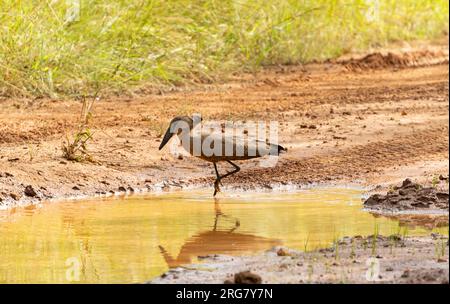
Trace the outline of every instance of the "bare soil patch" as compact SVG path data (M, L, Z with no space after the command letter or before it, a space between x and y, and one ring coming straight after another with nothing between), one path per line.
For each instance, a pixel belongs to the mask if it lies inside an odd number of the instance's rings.
M350 70L338 62L297 66L270 67L258 73L237 75L225 83L188 88L148 95L101 99L94 107L90 126L94 139L87 147L95 162L74 162L63 159L61 148L67 134L73 134L77 129L81 103L73 100L24 100L0 99L0 208L7 208L51 199L120 194L144 191L179 189L190 186L212 187L214 171L211 165L193 157L180 157L172 155L166 150L158 151L162 134L173 116L200 113L204 120L238 121L279 120L279 143L289 149L273 168L260 168L258 160L238 163L242 168L241 172L224 181L223 194L235 188L245 189L274 188L280 186L301 187L312 183L345 184L354 183L371 187L395 183L407 177L422 180L428 186L436 175L448 175L449 100L448 95L448 45L445 40L429 46L430 52L425 52L423 46L417 49L413 47L403 54L422 60L419 52L423 52L428 64L405 65L399 70L394 62L376 69ZM219 170L225 170L225 165L219 164Z

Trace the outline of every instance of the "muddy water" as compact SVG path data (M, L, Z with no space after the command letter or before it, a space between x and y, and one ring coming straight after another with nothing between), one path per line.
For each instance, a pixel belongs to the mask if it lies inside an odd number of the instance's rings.
M213 201L210 192L184 192L118 199L99 200L56 203L7 211L0 213L0 283L21 283L25 282L44 283L78 283L142 282L160 274L169 268L198 261L198 257L210 254L251 254L278 245L282 245L302 250L310 250L331 245L333 241L342 236L369 235L377 231L382 234L398 233L412 235L429 234L431 230L421 227L410 227L401 225L398 220L374 216L361 210L361 191L345 189L317 189L303 191L293 194L278 194L238 195ZM446 227L432 229L443 233L449 233Z

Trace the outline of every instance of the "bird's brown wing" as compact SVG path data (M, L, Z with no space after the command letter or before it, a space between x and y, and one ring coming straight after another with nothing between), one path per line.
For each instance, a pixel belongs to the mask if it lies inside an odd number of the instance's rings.
M267 143L263 141L253 139L243 136L226 136L220 133L214 134L207 134L203 133L200 137L194 135L191 139L191 146L190 151L193 155L193 145L197 144L201 142L201 151L196 150L202 154L200 155L195 155L209 161L242 160L260 157L267 155L278 155L281 151L285 151L285 149L277 144Z

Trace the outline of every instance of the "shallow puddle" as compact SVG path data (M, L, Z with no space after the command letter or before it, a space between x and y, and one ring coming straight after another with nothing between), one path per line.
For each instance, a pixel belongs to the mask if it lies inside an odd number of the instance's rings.
M0 283L123 283L142 282L161 274L169 268L198 261L198 257L210 254L250 254L281 245L302 250L309 250L328 246L341 236L370 235L376 232L385 235L397 233L409 235L423 235L435 231L448 235L448 226L430 229L422 227L405 226L396 219L374 216L362 210L361 191L349 189L312 189L289 194L278 193L253 195L245 194L213 200L210 191L180 192L122 199L111 199L54 203L0 212Z

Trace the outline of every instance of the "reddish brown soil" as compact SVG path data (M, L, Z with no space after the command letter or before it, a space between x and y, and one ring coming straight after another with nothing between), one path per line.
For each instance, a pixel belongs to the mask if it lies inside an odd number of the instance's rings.
M416 67L443 64L448 64L448 52L439 49L435 51L431 50L424 50L412 51L407 53L397 52L388 52L384 53L380 52L371 53L361 58L354 58L347 60L337 61L348 69L356 71L357 70L377 69L394 68Z
M258 166L258 160L241 163L241 172L223 181L225 193L233 188L273 187L282 184L303 185L309 183L358 183L363 185L388 184L400 181L407 177L418 178L430 182L436 174L448 175L449 96L448 91L448 49L445 41L428 49L397 50L394 56L370 55L364 58L342 59L332 63L267 68L259 73L235 76L226 83L199 87L152 95L102 99L95 105L91 128L94 132L94 140L87 145L95 162L71 162L62 158L61 147L66 135L75 133L81 106L79 101L42 99L34 100L0 99L0 208L47 199L110 193L124 188L129 190L178 188L185 185L202 185L210 187L214 175L211 165L193 157L175 158L167 150L159 151L160 138L172 116L183 114L201 113L205 120L280 120L280 143L290 149L280 159L276 167L267 169ZM372 65L372 58L380 60L381 64Z

